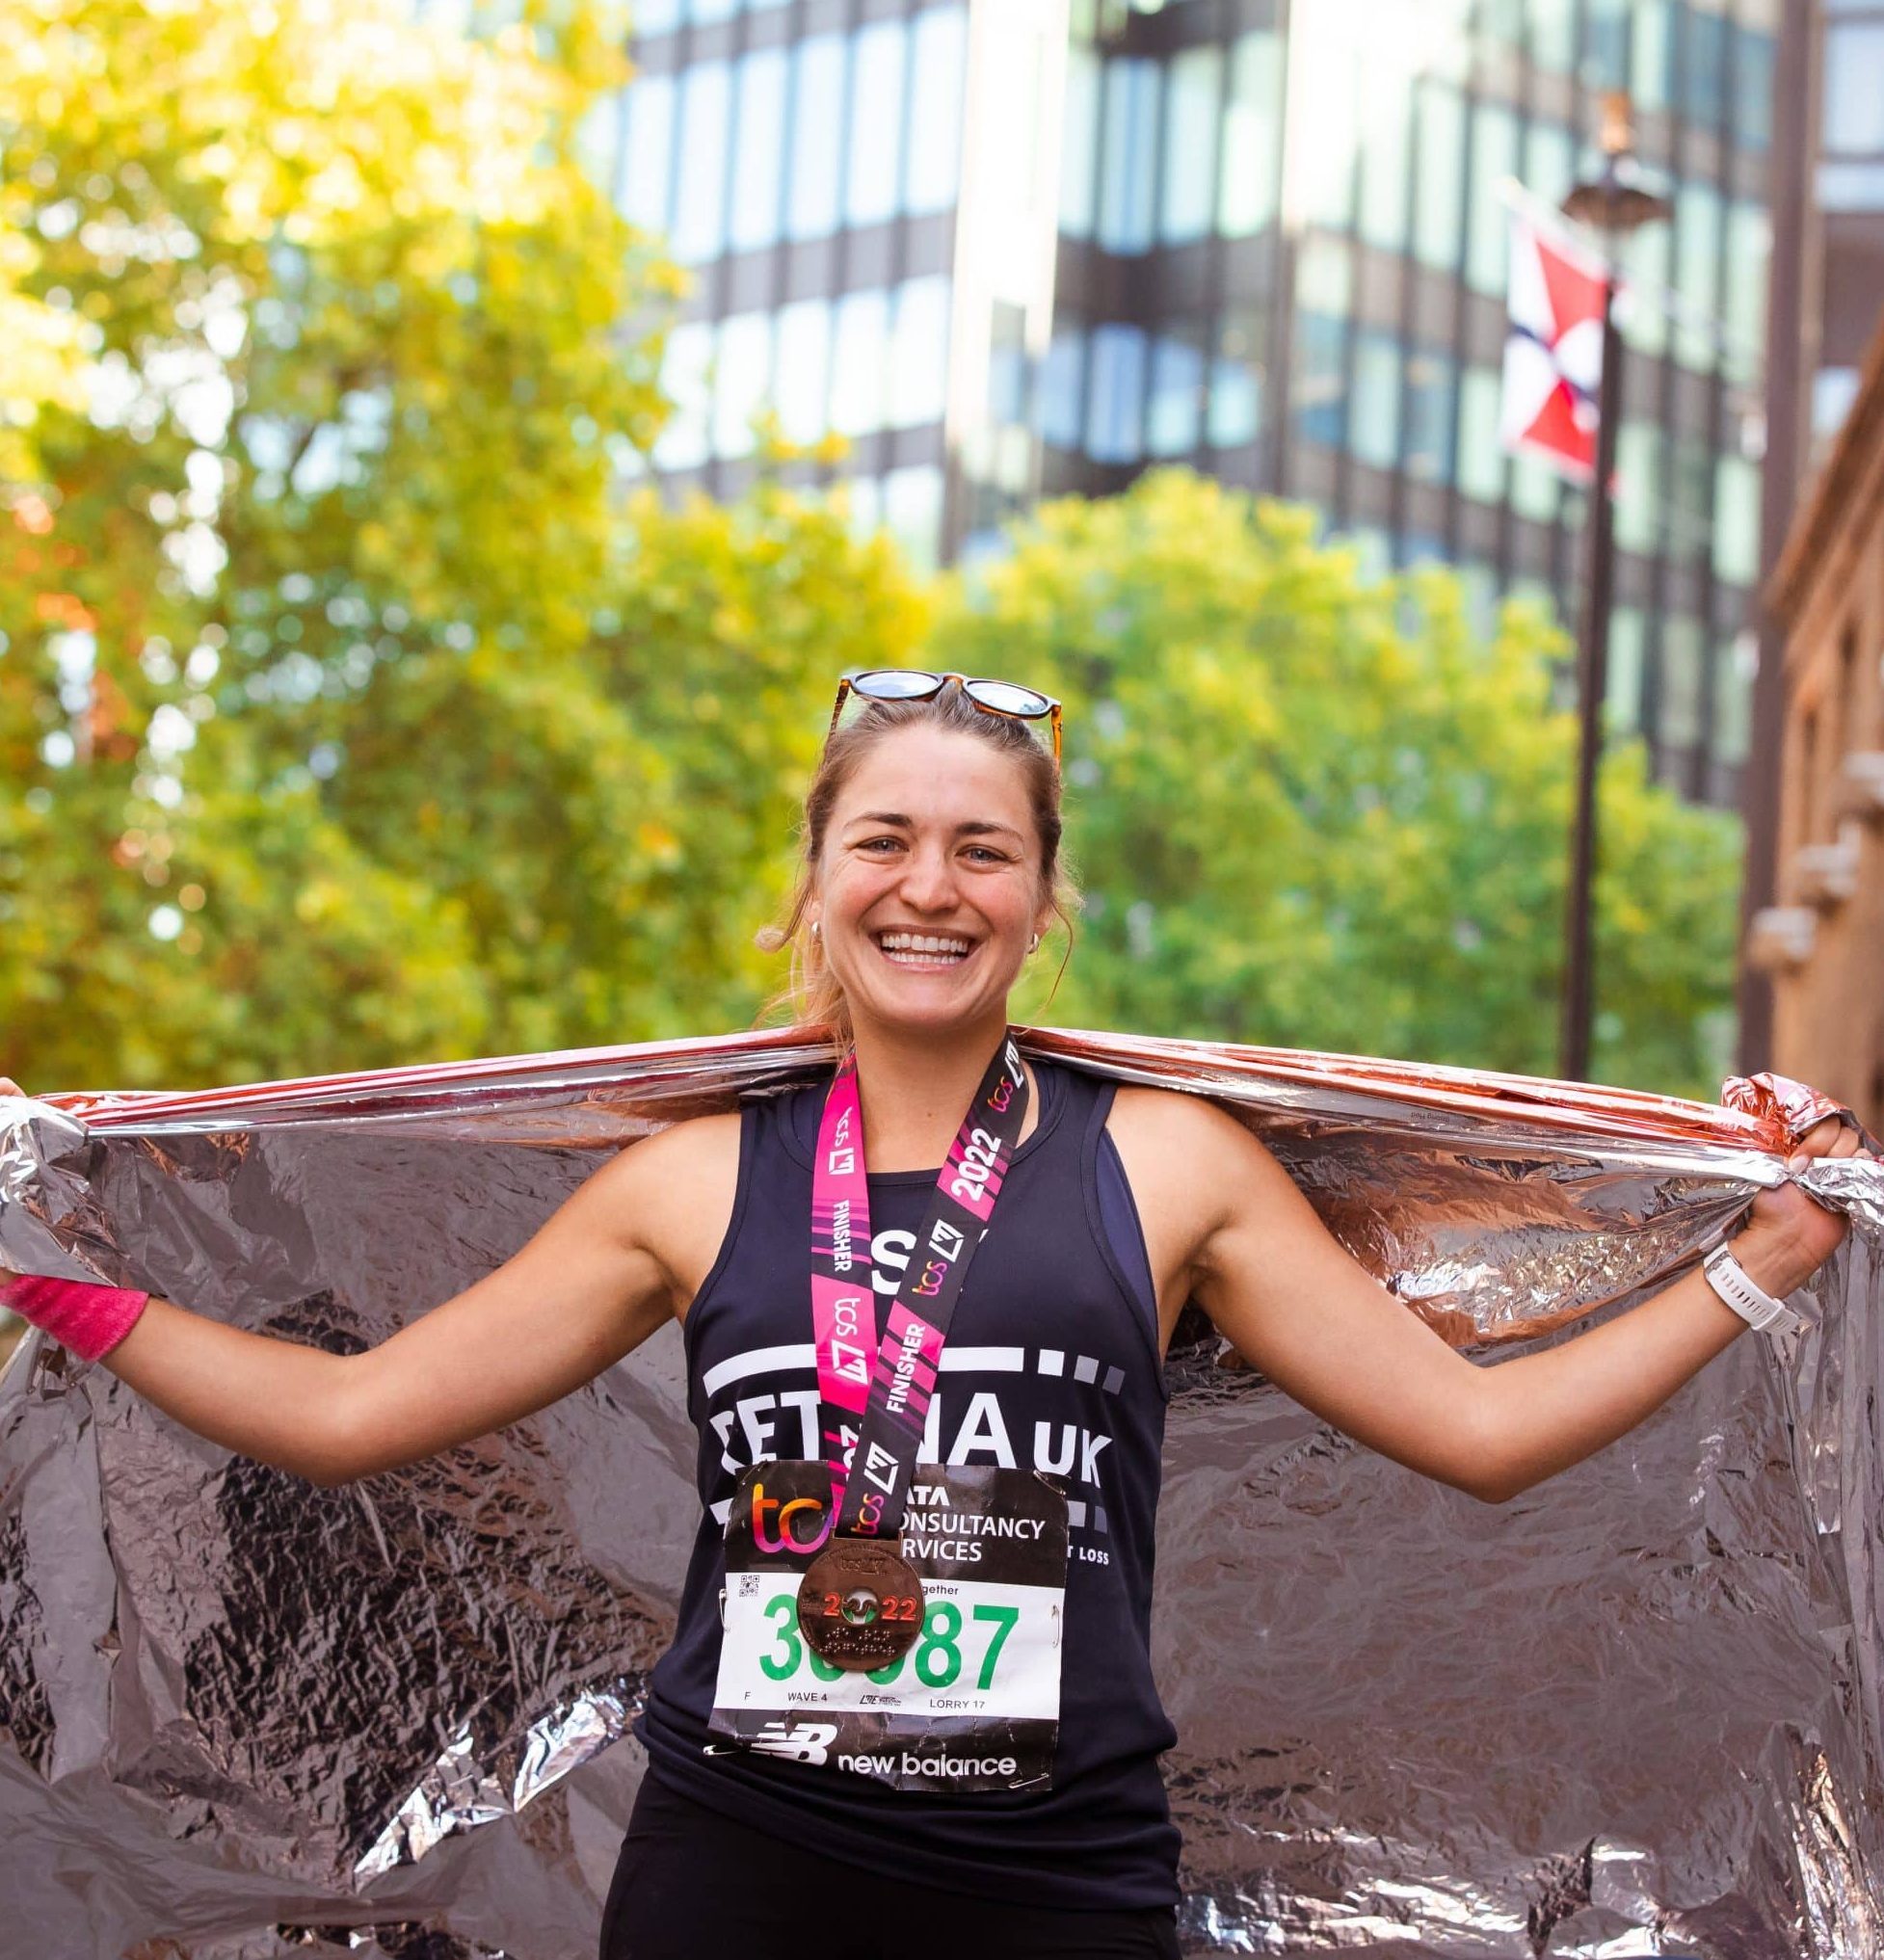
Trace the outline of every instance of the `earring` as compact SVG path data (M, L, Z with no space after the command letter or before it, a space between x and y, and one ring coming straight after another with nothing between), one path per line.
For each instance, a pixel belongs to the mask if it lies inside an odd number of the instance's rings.
M810 922L809 931L810 938L815 941L821 939L821 921L815 919Z
M1041 935L1037 932L1032 935L1027 952L1031 955L1038 950L1041 942Z

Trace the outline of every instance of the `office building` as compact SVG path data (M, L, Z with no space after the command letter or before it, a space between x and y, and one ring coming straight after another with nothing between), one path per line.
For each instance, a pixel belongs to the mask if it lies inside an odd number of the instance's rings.
M1113 492L1165 461L1312 503L1382 567L1454 562L1484 593L1548 592L1572 619L1579 582L1582 496L1498 443L1509 181L1552 205L1588 167L1602 91L1631 92L1642 162L1674 201L1674 219L1630 241L1633 298L1621 453L1611 701L1618 725L1649 733L1658 772L1695 797L1733 801L1747 739L1749 608L1761 554L1759 467L1777 0L643 0L613 162L623 211L666 238L697 281L670 348L667 381L680 407L654 458L665 479L731 495L754 469L754 416L768 409L793 440L842 434L861 512L931 560L990 548L1002 521L1045 494Z
M1753 700L1753 745L1744 783L1747 846L1739 992L1739 1066L1743 1072L1788 1063L1786 1034L1775 1026L1775 989L1795 1002L1815 995L1786 977L1814 956L1813 909L1830 888L1812 867L1814 850L1841 850L1853 841L1848 812L1802 803L1801 757L1835 724L1846 745L1860 752L1884 748L1884 727L1861 691L1880 653L1877 622L1861 620L1851 648L1833 662L1795 650L1832 638L1815 622L1839 611L1832 589L1838 579L1862 577L1865 559L1825 548L1827 499L1813 484L1859 400L1860 366L1884 311L1884 0L1799 0L1786 11L1779 50L1772 198L1776 232L1771 279L1762 563L1769 573ZM1794 781L1782 791L1783 768Z

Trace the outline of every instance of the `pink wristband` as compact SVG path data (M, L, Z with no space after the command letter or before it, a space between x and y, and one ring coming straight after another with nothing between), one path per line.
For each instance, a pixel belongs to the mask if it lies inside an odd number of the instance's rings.
M147 1304L147 1293L43 1277L21 1276L0 1289L0 1302L89 1363L102 1359L127 1336Z

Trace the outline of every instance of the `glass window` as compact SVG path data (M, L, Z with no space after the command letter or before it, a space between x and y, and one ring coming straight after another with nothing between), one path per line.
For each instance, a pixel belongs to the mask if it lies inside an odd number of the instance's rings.
M1383 469L1393 469L1399 459L1400 359L1397 345L1389 334L1365 329L1357 334L1351 413L1349 425L1352 451L1359 460Z
M620 92L598 96L578 124L575 148L579 161L594 182L607 192L614 187L624 104Z
M1619 431L1614 509L1615 541L1621 548L1647 555L1655 553L1660 539L1663 491L1661 480L1665 449L1661 430L1654 423L1626 417Z
M1811 393L1811 425L1815 437L1830 436L1842 426L1858 393L1860 375L1857 369L1849 367L1829 367L1821 369L1814 376Z
M1481 102L1473 109L1470 228L1467 258L1468 281L1479 293L1502 297L1507 283L1509 211L1499 189L1505 179L1518 174L1518 124L1513 111L1497 103Z
M1182 50L1170 64L1164 127L1163 187L1160 236L1169 244L1204 238L1213 226L1217 165L1215 149L1222 92L1223 55L1220 48L1206 46Z
M1100 463L1129 464L1140 460L1147 360L1147 335L1139 329L1115 324L1097 327L1092 335L1093 379L1085 442L1089 454Z
M1686 117L1708 129L1718 125L1724 110L1730 25L1721 15L1699 6L1689 6L1685 18L1685 37L1683 54L1683 98Z
M1107 63L1105 74L1104 120L1099 205L1099 242L1108 250L1123 253L1144 252L1152 244L1157 129L1159 70L1156 63L1139 59L1118 59Z
M1312 234L1301 245L1297 273L1296 305L1306 310L1343 316L1353 311L1353 269L1351 252L1345 240Z
M1750 587L1758 576L1760 556L1761 483L1759 465L1741 457L1729 455L1718 458L1715 467L1713 539L1713 568L1719 579Z
M1511 457L1509 499L1512 507L1519 515L1540 523L1548 523L1556 516L1561 490L1560 479L1552 466L1534 453L1519 452Z
M1089 46L1074 46L1068 54L1063 111L1060 228L1068 237L1082 239L1091 237L1095 222L1100 62Z
M1764 348L1770 231L1769 216L1763 205L1747 200L1737 200L1728 210L1727 271L1723 308L1729 340L1729 370L1737 379L1756 381Z
M857 537L867 537L879 530L882 505L882 489L879 480L870 477L855 476L845 479L844 486L849 505L852 533Z
M832 427L839 433L853 436L870 433L883 425L888 343L889 314L887 295L881 291L846 294L836 305L833 353Z
M1417 208L1415 218L1415 252L1423 263L1438 270L1450 270L1458 263L1464 186L1466 129L1464 106L1458 93L1448 85L1427 82L1418 93Z
M1046 444L1074 451L1079 446L1083 418L1084 355L1085 334L1078 324L1070 321L1057 323L1041 369L1039 406L1041 437Z
M1884 208L1884 163L1860 163L1841 162L1820 164L1816 178L1819 203L1827 210L1845 211L1865 211Z
M1407 474L1422 480L1444 482L1451 480L1454 463L1454 421L1456 368L1449 357L1422 350L1409 358L1406 368L1406 424L1403 459Z
M687 12L691 21L696 24L706 25L731 18L738 12L739 0L688 0Z
M1714 753L1719 761L1731 765L1745 761L1750 749L1752 678L1757 671L1758 644L1754 634L1743 630L1733 642L1731 659L1715 653L1716 669Z
M1524 182L1530 195L1555 207L1575 183L1576 154L1571 133L1564 127L1533 121L1528 133Z
M754 250L773 245L780 235L786 72L785 51L774 48L748 53L739 64L737 129L730 240L733 250Z
M1153 342L1147 440L1152 456L1166 458L1189 455L1198 446L1204 370L1203 351L1194 341L1164 332Z
M858 33L845 218L852 226L883 222L894 216L901 172L908 34L902 21L874 22Z
M1627 86L1630 28L1629 0L1590 0L1586 22L1586 62L1585 86L1598 90L1618 90Z
M1704 645L1700 622L1695 619L1677 616L1664 619L1662 630L1660 693L1658 734L1661 743L1680 748L1693 747L1701 735L1700 702Z
M633 83L627 92L627 128L624 170L619 206L624 217L646 231L663 232L668 228L670 176L674 139L675 85L670 76L649 76Z
M1264 347L1262 315L1254 310L1241 310L1227 315L1219 327L1216 350L1211 362L1207 429L1209 444L1222 450L1253 443L1260 431Z
M1361 78L1362 111L1359 141L1361 182L1360 228L1365 240L1388 252L1405 250L1413 96L1405 71L1394 65L1376 61L1364 66Z
M630 31L637 35L650 35L670 30L678 24L681 16L681 0L632 0L629 16Z
M679 180L672 236L673 251L681 263L699 263L719 256L724 240L730 83L730 70L725 62L711 62L683 70L680 85Z
M1475 364L1465 371L1461 382L1458 465L1458 483L1463 493L1492 504L1501 500L1504 492L1505 460L1500 437L1500 376L1497 369Z
M908 428L942 422L944 413L951 281L940 276L907 281L897 290L890 346L889 420L891 427Z
M673 405L673 411L656 442L653 453L656 465L667 470L698 467L708 455L708 412L713 333L711 323L700 322L676 327L668 336L661 374L661 389Z
M772 322L768 313L749 313L727 318L720 327L715 365L712 446L720 457L743 457L755 448L753 422L765 406L770 376Z
M830 303L821 299L796 303L783 307L778 315L777 366L774 400L783 436L791 442L809 444L826 435L831 325Z
M1827 152L1862 155L1884 153L1884 20L1876 21L1842 21L1828 27L1825 34L1823 144Z
M1631 80L1632 96L1636 108L1645 110L1668 107L1672 31L1672 0L1637 0L1633 10L1633 42Z
M1571 0L1532 0L1528 9L1530 33L1529 51L1532 62L1538 66L1561 73L1572 72L1576 64L1576 8Z
M1359 84L1348 48L1330 42L1317 50L1315 58L1301 64L1301 142L1292 145L1291 165L1299 190L1301 215L1309 223L1344 228L1352 215L1358 138ZM1291 96L1297 86L1295 75L1290 73Z
M1626 307L1619 314L1631 347L1646 353L1660 353L1666 348L1668 328L1665 295L1670 282L1669 263L1673 246L1673 226L1667 224L1648 224L1626 236L1619 253L1629 297Z
M914 28L913 65L915 80L911 106L904 208L912 214L938 212L952 207L958 199L967 41L967 14L957 7L931 10L918 15Z
M1605 686L1605 723L1608 730L1621 735L1639 730L1647 621L1640 608L1618 606L1612 609L1608 631Z
M1282 41L1272 33L1239 35L1230 53L1230 94L1223 117L1223 180L1217 192L1217 220L1226 238L1246 238L1275 223L1280 183L1282 126Z
M847 45L842 37L829 34L805 40L795 50L792 114L792 159L787 223L790 237L800 240L825 236L837 228L845 119Z
M1299 316L1297 331L1296 428L1302 439L1337 448L1345 441L1346 380L1343 370L1346 320L1313 311Z
M1774 38L1770 33L1742 25L1735 33L1735 118L1737 142L1747 148L1764 150L1771 144L1775 56Z
M923 569L933 569L939 556L943 507L943 481L942 471L932 464L892 469L883 480L882 523L913 564Z
M1676 195L1676 287L1684 306L1676 325L1676 353L1682 363L1704 371L1713 365L1715 345L1711 324L1716 308L1721 242L1722 202L1717 193L1708 185L1692 182L1683 185Z

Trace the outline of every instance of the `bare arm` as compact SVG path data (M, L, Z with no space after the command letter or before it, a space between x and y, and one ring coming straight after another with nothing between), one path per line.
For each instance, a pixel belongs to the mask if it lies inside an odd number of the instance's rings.
M1223 1112L1195 1099L1125 1091L1114 1118L1114 1134L1140 1203L1167 1327L1186 1297L1195 1296L1236 1347L1298 1401L1362 1443L1415 1470L1492 1502L1500 1502L1605 1446L1643 1419L1746 1328L1696 1269L1629 1312L1555 1347L1489 1367L1470 1363L1408 1310L1336 1241L1270 1152ZM1734 1248L1755 1280L1775 1294L1795 1288L1839 1241L1844 1224L1791 1188L1769 1196L1777 1215L1738 1234ZM1810 1153L1847 1153L1857 1143L1846 1131L1844 1143L1823 1137Z
M190 1429L241 1453L330 1486L409 1463L506 1426L558 1400L619 1360L688 1306L730 1219L737 1162L738 1118L709 1118L665 1132L618 1155L587 1180L513 1258L484 1279L361 1355L337 1357L289 1340L235 1330L156 1298L103 1365Z

